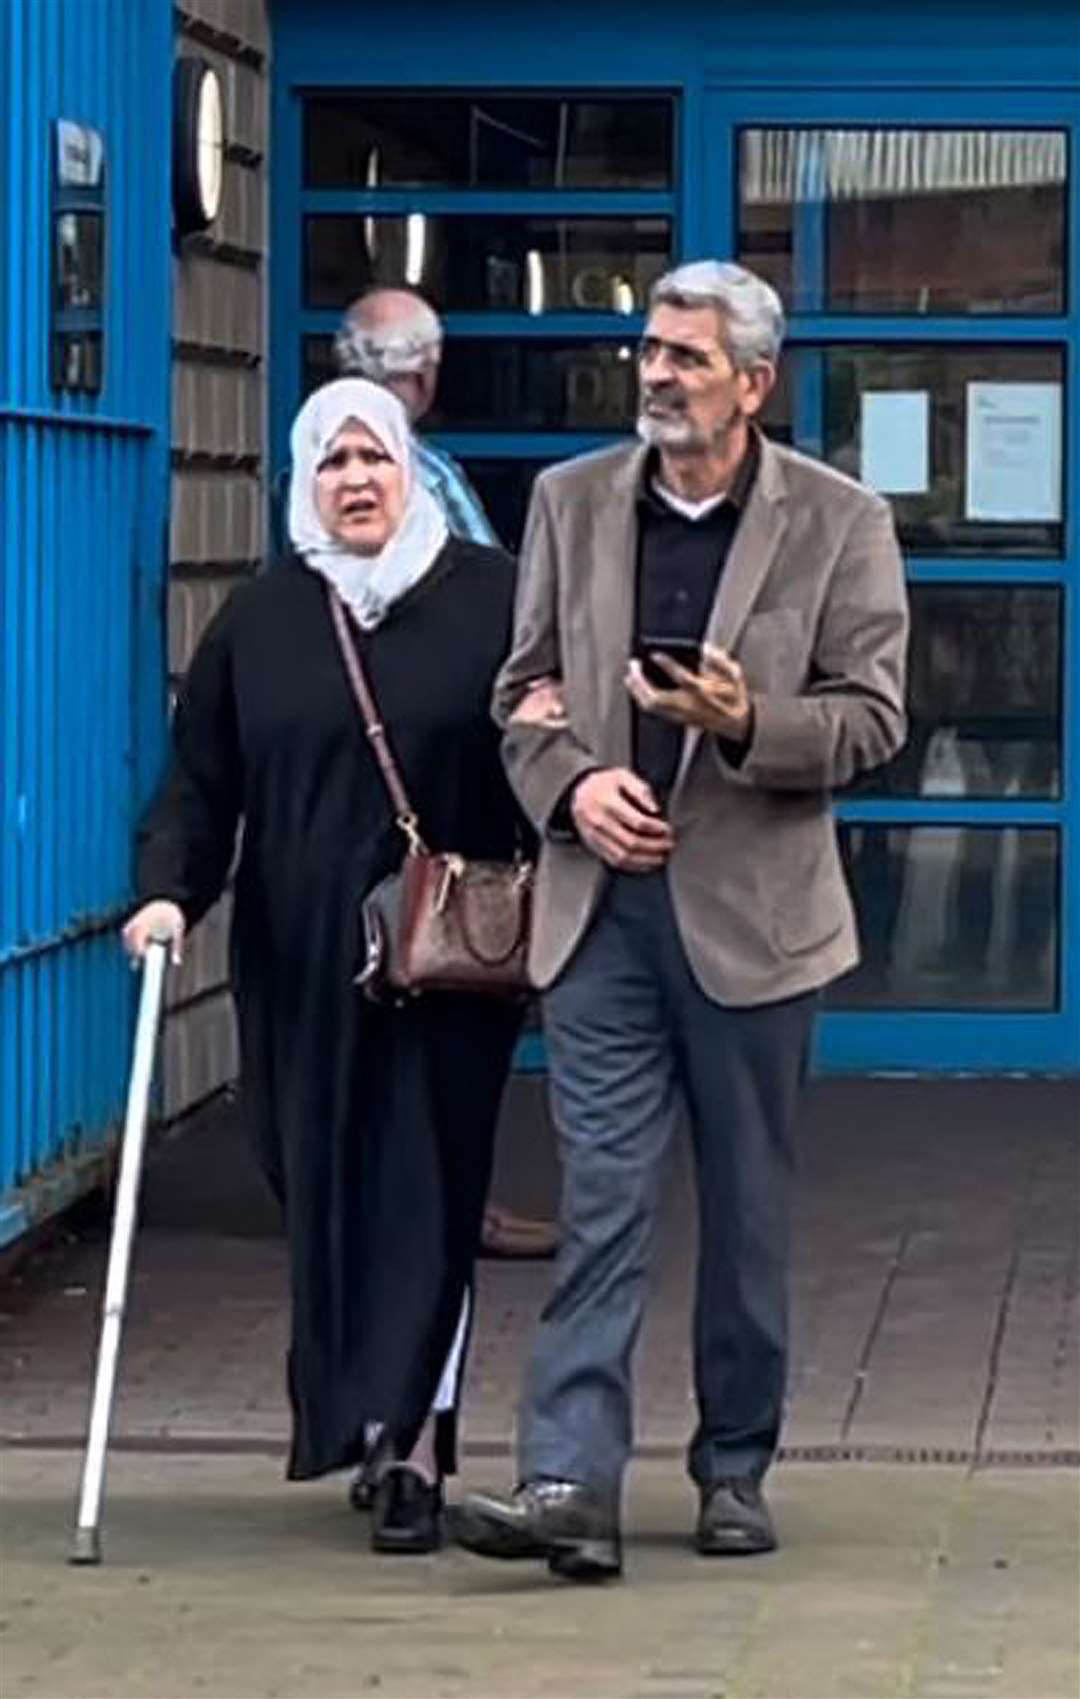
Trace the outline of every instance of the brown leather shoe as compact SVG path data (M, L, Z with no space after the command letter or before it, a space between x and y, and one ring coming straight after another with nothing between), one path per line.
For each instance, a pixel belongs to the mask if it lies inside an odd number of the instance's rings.
M697 1550L705 1556L741 1556L765 1553L776 1548L778 1538L758 1480L751 1476L724 1478L703 1489L695 1539Z
M554 1256L557 1248L557 1229L552 1221L522 1217L498 1204L489 1204L484 1211L479 1250L480 1257L501 1260L548 1260Z
M479 1555L503 1560L546 1559L553 1574L582 1582L612 1578L622 1573L621 1542L618 1521L610 1503L580 1483L545 1479L523 1484L509 1499L483 1494L470 1494L446 1513L450 1532L459 1545Z

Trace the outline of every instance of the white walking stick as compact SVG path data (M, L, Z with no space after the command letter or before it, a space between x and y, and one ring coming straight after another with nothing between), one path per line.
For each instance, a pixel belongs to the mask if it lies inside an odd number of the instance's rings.
M121 1150L120 1171L109 1252L94 1388L76 1519L68 1560L75 1564L98 1564L101 1559L100 1525L109 1427L135 1226L155 1052L169 944L168 938L155 934L146 950Z

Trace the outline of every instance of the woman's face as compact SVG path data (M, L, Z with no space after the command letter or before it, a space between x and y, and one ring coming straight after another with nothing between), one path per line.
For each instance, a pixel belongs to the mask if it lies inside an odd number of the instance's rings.
M377 437L362 424L346 421L335 437L317 470L315 481L315 503L320 520L330 536L357 555L377 554L399 528L405 507L405 469L391 457Z

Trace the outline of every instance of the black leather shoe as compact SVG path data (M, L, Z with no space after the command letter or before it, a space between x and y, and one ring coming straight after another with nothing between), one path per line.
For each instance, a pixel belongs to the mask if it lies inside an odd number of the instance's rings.
M580 1582L614 1578L622 1573L621 1542L617 1519L609 1502L579 1483L551 1480L538 1480L524 1484L508 1499L473 1493L448 1511L449 1528L457 1543L476 1554L499 1559L546 1559L553 1574Z
M703 1489L696 1531L696 1549L705 1556L746 1556L772 1551L778 1545L775 1528L759 1482L754 1476L724 1478Z
M414 1554L431 1552L440 1548L442 1540L443 1498L441 1485L430 1482L418 1471L406 1463L388 1465L383 1471L375 1487L372 1502L371 1546L374 1552L388 1554Z

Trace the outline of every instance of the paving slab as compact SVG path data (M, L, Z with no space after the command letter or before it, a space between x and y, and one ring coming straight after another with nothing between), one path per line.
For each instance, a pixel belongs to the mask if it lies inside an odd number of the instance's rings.
M278 1699L357 1699L821 1699L1075 1699L1080 1672L1077 1648L1078 1514L1075 1480L1068 1472L885 1468L868 1465L781 1465L770 1488L783 1542L776 1554L747 1561L701 1560L689 1547L690 1494L674 1465L646 1460L634 1469L627 1507L627 1579L599 1590L557 1583L537 1565L494 1565L455 1550L423 1559L375 1558L366 1547L366 1521L347 1510L339 1482L285 1486L269 1458L121 1455L112 1459L102 1567L71 1569L63 1561L78 1461L70 1454L17 1451L3 1455L3 1602L0 1626L4 1699ZM477 1465L468 1471L475 1484L493 1473Z

